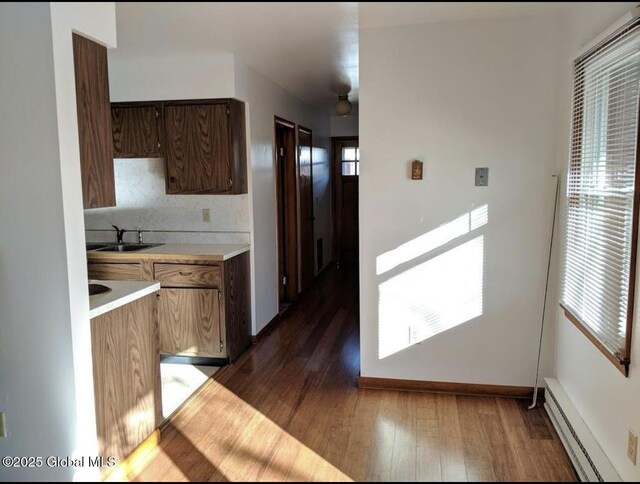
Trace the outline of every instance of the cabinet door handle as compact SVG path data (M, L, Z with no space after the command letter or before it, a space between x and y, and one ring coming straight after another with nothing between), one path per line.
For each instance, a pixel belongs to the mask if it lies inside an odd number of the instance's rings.
M190 276L194 273L192 272L187 272L181 271L178 273L182 276Z

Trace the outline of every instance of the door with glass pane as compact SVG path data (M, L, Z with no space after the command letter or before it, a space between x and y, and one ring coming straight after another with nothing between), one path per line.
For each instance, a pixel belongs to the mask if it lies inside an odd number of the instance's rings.
M358 137L350 138L333 138L334 175L335 187L334 193L335 233L334 248L335 258L339 267L349 269L357 269L358 265L359 222L358 218L359 156Z

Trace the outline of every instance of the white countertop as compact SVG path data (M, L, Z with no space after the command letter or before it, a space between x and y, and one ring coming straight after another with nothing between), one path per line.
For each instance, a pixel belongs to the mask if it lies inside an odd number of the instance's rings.
M165 258L180 259L220 261L225 261L250 250L250 244L201 244L179 243L169 243L159 245L145 249L128 252L105 252L98 250L92 250L87 252L87 257L94 260L98 259L135 260Z
M89 283L97 283L111 288L111 291L98 295L90 296L90 318L92 319L131 302L160 290L160 283L156 282L120 281L112 281L90 280Z
M180 255L209 256L219 258L222 260L227 260L250 250L250 245L246 244L200 244L178 243L173 243L169 244L164 244L134 252L130 254L148 254L171 255Z

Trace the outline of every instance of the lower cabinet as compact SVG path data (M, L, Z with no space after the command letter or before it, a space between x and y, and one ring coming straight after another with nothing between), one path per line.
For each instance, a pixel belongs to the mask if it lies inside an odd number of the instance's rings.
M229 359L233 363L252 343L250 332L251 326L249 272L249 251L224 261L217 261L173 259L167 255L157 255L157 259L146 257L142 261L127 257L123 259L116 254L91 253L88 262L89 278L108 280L154 280L160 282L161 286L158 302L158 312L161 354L193 356Z
M221 358L225 356L220 320L220 292L216 289L180 288L164 288L160 290L159 305L160 351L167 354L178 355L217 357Z
M100 456L114 456L119 462L151 434L160 424L162 416L158 325L156 309L156 294L151 294L108 312L91 320L91 331L96 421Z

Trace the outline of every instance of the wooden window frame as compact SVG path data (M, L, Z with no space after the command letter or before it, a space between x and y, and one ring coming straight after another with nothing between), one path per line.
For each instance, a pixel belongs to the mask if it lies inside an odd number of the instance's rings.
M629 376L633 323L634 325L634 311L638 241L638 231L640 208L640 175L639 164L640 142L640 101L639 103L638 124L636 128L636 140L634 186L634 190L632 214L632 226L630 254L630 266L626 321L625 341L621 351L614 353L604 345L586 325L561 302L560 306L565 316L625 377ZM584 59L588 58L617 40L631 30L639 27L640 20L635 19L582 55L574 63L576 70L574 74L574 92L577 92L578 63L584 69ZM570 153L573 153L575 149L579 149L583 138L582 127L583 108L578 115L572 111L572 124ZM569 163L570 174L581 169L581 165L577 167ZM577 202L576 197L569 197L568 204ZM579 89L583 98L585 94L584 89ZM584 76L579 77L584 83ZM585 104L581 98L582 106ZM572 97L574 104L576 99ZM574 141L578 145L574 147Z

